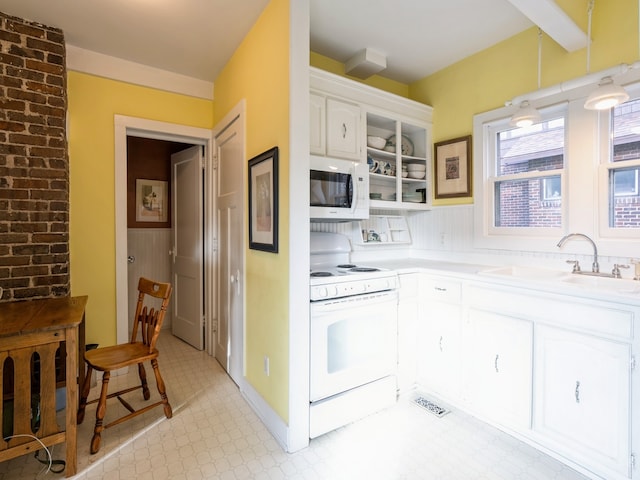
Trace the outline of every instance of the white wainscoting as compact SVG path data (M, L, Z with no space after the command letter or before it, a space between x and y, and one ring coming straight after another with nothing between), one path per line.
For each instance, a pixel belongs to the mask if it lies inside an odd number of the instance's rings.
M128 256L133 256L136 260L128 265L128 293L129 331L131 331L133 315L135 314L135 307L137 299L137 287L138 279L142 276L159 282L171 282L171 266L169 253L171 246L171 228L139 228L127 230L127 246ZM171 307L165 315L163 329L171 327Z

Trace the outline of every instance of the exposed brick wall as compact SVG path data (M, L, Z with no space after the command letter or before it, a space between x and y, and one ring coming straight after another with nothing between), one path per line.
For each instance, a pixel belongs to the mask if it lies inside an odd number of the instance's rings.
M67 104L64 34L61 30L9 16L0 12L0 285L3 289L2 301L18 299L64 296L70 293L69 262L69 201L68 196L69 170L65 123Z

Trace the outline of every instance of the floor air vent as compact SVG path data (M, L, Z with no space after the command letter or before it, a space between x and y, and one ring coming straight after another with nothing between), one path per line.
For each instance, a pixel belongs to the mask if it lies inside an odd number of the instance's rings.
M439 418L450 412L448 410L429 400L421 396L414 399L414 402L419 406L423 408Z

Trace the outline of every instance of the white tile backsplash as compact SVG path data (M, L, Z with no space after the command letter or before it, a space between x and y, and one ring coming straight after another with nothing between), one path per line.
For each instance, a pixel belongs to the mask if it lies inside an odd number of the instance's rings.
M571 271L571 265L566 264L566 260L579 260L584 270L588 269L592 262L592 254L576 254L564 252L558 248L557 252L539 252L519 250L514 243L514 250L486 249L474 248L474 205L436 206L429 211L413 212L405 212L412 239L412 245L387 246L383 245L360 245L352 244L352 261L374 261L378 259L394 259L410 256L418 258L492 265L532 265ZM360 229L357 222L344 222L342 223L311 223L311 231L319 231L341 233L352 238L354 230ZM598 256L602 272L608 272L615 263L628 265L629 257ZM375 211L380 215L398 215L399 211ZM622 270L623 277L633 277L633 269Z

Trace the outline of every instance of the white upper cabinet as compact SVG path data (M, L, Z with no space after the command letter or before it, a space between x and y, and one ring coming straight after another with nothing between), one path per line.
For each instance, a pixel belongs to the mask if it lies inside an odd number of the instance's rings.
M358 160L360 159L361 149L360 120L360 106L344 102L331 98L327 98L326 104L327 110L327 133L326 144L327 156Z
M360 109L358 105L312 92L310 96L310 153L318 155L360 161L362 150L361 146Z
M325 155L326 149L326 108L325 97L319 94L311 93L310 96L310 153L318 155Z
M310 153L317 155L341 158L362 162L377 162L382 168L370 168L369 183L371 194L370 209L418 210L429 208L431 204L431 188L432 166L430 153L432 148L431 129L432 107L311 67L310 72ZM385 143L380 148L368 147L367 136L379 136Z

